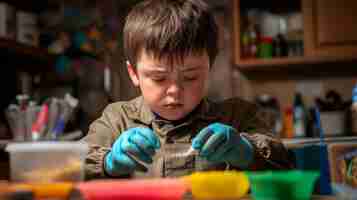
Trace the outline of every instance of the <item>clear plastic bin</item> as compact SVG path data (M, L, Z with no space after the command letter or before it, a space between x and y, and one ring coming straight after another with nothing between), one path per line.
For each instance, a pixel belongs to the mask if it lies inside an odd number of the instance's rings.
M215 166L197 155L197 152L192 152L189 154L187 154L191 147L191 143L176 143L174 144L166 144L162 145L153 158L153 163L150 165L145 165L148 171L144 173L139 172L135 172L134 176L140 178L151 177L179 177L187 175L197 171L204 171L215 168Z
M348 185L342 184L340 184L332 183L332 188L337 200L356 200L357 198L357 188L354 188Z
M10 169L11 173L10 175L11 181L18 182L61 182L66 181L75 182L84 180L84 167L85 157L88 152L88 144L81 142L36 142L32 143L10 143L6 148L10 155Z

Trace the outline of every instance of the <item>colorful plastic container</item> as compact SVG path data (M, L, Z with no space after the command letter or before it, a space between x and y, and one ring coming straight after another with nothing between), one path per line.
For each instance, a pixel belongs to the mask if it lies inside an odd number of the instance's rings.
M222 171L213 171L209 172L197 172L187 177L194 199L202 200L219 199L238 199L242 197L247 194L249 187L249 182L248 178L244 172Z
M35 183L42 182L40 183L55 182L75 182L84 180L84 163L85 157L88 151L88 144L81 142L44 142L10 143L6 148L10 155L11 181L18 182L28 182Z
M250 181L252 196L254 200L307 200L311 199L312 192L315 184L315 182L319 175L319 172L315 171L306 171L292 170L290 171L275 171L253 172L249 172L248 175Z

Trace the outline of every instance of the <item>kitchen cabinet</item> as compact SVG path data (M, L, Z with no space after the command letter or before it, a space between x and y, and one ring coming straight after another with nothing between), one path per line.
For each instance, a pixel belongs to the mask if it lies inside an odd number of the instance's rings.
M255 9L261 11L267 10L271 11L273 10L277 12L300 12L300 0L295 0L287 2L280 0L270 0L262 2L257 0L253 0L249 2L241 0L232 0L232 15L233 47L232 56L234 64L238 66L242 69L248 69L254 66L266 66L301 63L304 62L304 58L301 56L284 57L264 58L245 58L242 56L243 52L242 43L242 34L246 25L244 21L247 20L242 16L247 15L247 10ZM279 4L280 8L275 9ZM311 62L316 62L316 60L311 60Z
M357 20L357 1L345 0L302 0L303 11L304 15L305 37L305 54L311 56L339 56L343 57L348 56L357 56L357 26L354 25Z
M232 36L233 40L232 47L232 62L241 72L262 71L269 71L296 70L296 66L308 73L318 69L333 71L341 71L341 68L337 69L333 67L326 68L325 63L346 62L350 63L357 60L357 28L354 24L357 19L357 1L343 0L295 0L291 1L271 0L265 3L257 0L251 0L249 4L248 8L263 10L283 12L299 12L302 14L303 30L303 54L298 56L279 57L267 58L251 58L247 59L242 57L242 43L243 21L242 17L247 8L247 1L239 0L232 0ZM351 65L346 65L342 70L354 73L357 71ZM311 64L321 66L311 67Z

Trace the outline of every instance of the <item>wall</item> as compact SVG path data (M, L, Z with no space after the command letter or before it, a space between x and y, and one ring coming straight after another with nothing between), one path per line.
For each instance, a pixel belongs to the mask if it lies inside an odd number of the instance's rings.
M131 99L139 95L139 92L137 88L135 88L130 79L127 70L125 62L124 51L122 41L122 28L120 33L119 40L120 44L118 49L114 56L113 55L111 59L112 69L112 86L111 93L112 101L123 101ZM120 2L118 5L119 27L123 27L125 23L125 19L127 14L132 6L134 5L136 1L131 2L133 3L125 2Z
M221 100L232 97L233 95L232 68L232 66L230 62L231 50L230 44L231 38L229 22L226 10L225 8L217 8L214 13L216 21L218 25L219 39L218 43L219 48L219 52L215 61L215 62L210 71L210 83L208 95L208 98L215 101Z
M280 102L282 108L292 105L295 92L301 88L301 86L304 87L303 94L305 103L311 106L315 97L320 93L319 97L320 96L324 96L328 90L332 89L338 92L346 101L351 99L352 88L356 82L356 78L345 77L327 78L316 78L318 77L306 80L257 80L247 81L244 83L250 85L251 92L244 97L251 100L255 97L260 94L269 94L277 97ZM315 92L310 86L315 86ZM303 85L306 84L306 87Z

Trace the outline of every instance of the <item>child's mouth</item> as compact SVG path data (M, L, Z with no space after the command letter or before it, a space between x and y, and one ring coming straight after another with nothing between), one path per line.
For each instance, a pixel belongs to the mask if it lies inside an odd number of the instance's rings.
M165 105L165 108L170 109L177 109L182 107L184 105L182 104L169 104Z

